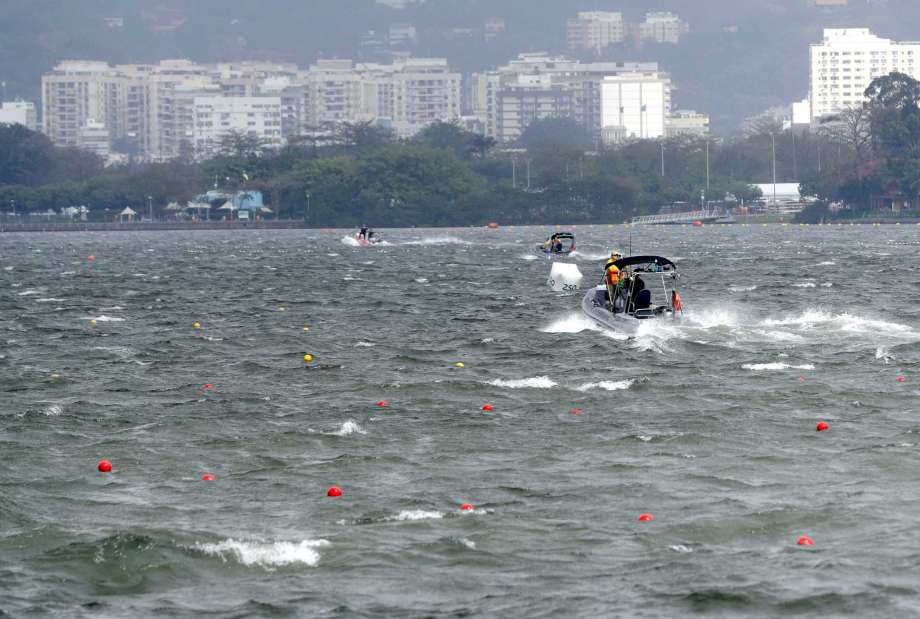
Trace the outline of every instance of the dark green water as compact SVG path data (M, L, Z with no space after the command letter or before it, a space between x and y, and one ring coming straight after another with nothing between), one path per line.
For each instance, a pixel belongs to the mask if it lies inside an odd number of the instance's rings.
M11 234L0 236L0 612L16 616L528 616L916 616L920 611L916 570L920 566L918 370L920 327L917 263L920 227L728 227L635 229L633 250L673 257L681 266L685 322L644 325L634 337L601 331L579 314L580 295L553 294L545 285L550 263L529 254L549 229L383 231L389 245L360 249L343 242L344 232L280 231L159 233ZM624 227L579 228L577 263L593 283L605 253L628 245ZM111 475L95 471L102 457L115 465ZM326 498L329 485L341 486L344 497ZM795 545L802 534L815 540L809 549ZM831 431L814 432L823 419Z

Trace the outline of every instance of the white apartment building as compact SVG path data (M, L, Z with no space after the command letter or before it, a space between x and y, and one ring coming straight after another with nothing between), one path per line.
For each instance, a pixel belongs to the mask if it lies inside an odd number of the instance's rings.
M0 124L20 124L33 131L37 130L37 114L35 104L29 101L20 101L0 102Z
M281 126L282 106L281 97L235 97L211 96L194 98L194 119L192 132L195 151L199 157L211 156L218 152L221 139L233 132L248 134L261 140L264 145L270 148L277 148L283 145Z
M56 144L78 146L82 129L90 118L105 125L113 142L132 142L146 159L156 161L188 155L195 150L199 140L195 127L196 98L215 97L238 99L277 97L283 101L282 136L286 138L327 125L377 119L395 128L400 137L410 137L432 122L460 117L461 75L450 70L445 59L404 59L388 64L355 64L348 60L321 60L304 72L291 64L251 62L204 65L185 60L166 60L154 65L113 65L92 61L65 61L42 77L44 131Z
M668 78L653 74L633 73L607 77L603 81L601 93L602 135L609 144L615 139L651 139L663 137L665 133L665 118L670 113L667 93L670 89L670 82Z
M599 51L610 45L624 41L626 33L626 25L621 12L589 11L578 13L578 17L567 19L567 35L568 47L570 51L591 50Z
M470 80L468 97L471 113L482 119L487 135L502 143L513 142L526 127L517 127L518 118L503 116L515 112L511 101L528 99L531 105L536 105L534 119L544 118L550 115L563 116L574 119L597 137L602 129L601 104L601 85L606 77L634 73L648 74L667 78L666 74L659 72L657 63L613 62L584 63L541 53L520 55L507 65L486 73L474 74ZM670 86L666 93L666 103L670 108ZM547 111L556 108L552 115Z
M679 43L682 36L689 32L689 24L671 12L651 12L646 14L645 21L638 25L639 40L651 40L661 43Z
M99 122L93 119L88 119L83 127L80 129L77 146L82 149L92 152L100 157L102 160L107 162L111 153L111 137L109 132L104 123Z
M691 110L676 110L665 118L665 137L690 136L705 136L709 134L710 126L710 118L708 115L699 113Z
M860 106L865 100L864 92L873 80L893 72L903 73L920 80L920 42L900 43L878 37L865 28L844 29L825 29L823 40L820 44L812 44L810 50L810 91L811 121L815 122L822 117L846 109Z

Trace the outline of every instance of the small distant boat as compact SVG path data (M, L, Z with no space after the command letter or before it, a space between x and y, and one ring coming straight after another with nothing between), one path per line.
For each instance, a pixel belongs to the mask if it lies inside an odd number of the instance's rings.
M363 228L352 236L360 246L374 246L382 240L371 228Z
M643 320L675 320L683 313L683 302L675 286L679 276L677 265L670 260L659 256L632 256L619 259L614 264L620 269L621 281L611 292L605 283L590 289L582 300L583 314L603 326L620 331L634 331Z
M575 236L572 232L559 232L552 235L541 244L537 245L535 249L537 253L549 256L563 256L571 254L576 249Z

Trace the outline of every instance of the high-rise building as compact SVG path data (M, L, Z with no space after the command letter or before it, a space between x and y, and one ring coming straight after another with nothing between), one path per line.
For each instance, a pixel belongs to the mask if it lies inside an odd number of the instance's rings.
M661 43L679 43L682 36L689 32L689 25L675 14L668 12L651 12L646 14L645 21L638 25L639 40L651 40Z
M451 71L445 59L419 59L406 57L387 64L355 64L349 60L321 60L303 72L294 65L257 62L227 63L204 65L185 60L166 60L154 65L118 65L89 61L66 61L42 77L44 131L57 144L79 146L81 132L90 118L106 127L114 147L129 148L148 160L166 160L191 154L206 155L216 139L208 126L196 125L199 98L253 99L270 98L278 99L279 125L274 117L256 121L256 132L274 146L284 138L345 122L377 120L392 127L400 137L409 137L434 121L460 118L461 74ZM231 101L223 105L233 128L247 128L234 120L239 113L261 115L267 110L255 102L243 103Z
M665 118L665 137L690 136L705 136L709 134L710 124L710 119L708 115L695 112L691 110L676 110Z
M657 63L613 62L583 63L565 58L539 54L521 54L507 65L486 73L471 76L467 97L470 107L469 112L483 120L487 135L503 143L513 142L527 126L520 126L518 117L505 115L514 113L513 101L527 102L533 112L520 118L530 121L551 116L566 116L581 124L595 136L599 136L602 127L601 104L601 85L606 77L629 73L648 74L667 78L666 74L659 72ZM665 93L668 108L670 105L670 88Z
M37 130L37 115L35 105L30 101L19 101L13 101L0 103L0 124L19 124L24 126L33 131Z
M605 77L602 85L601 100L602 130L605 141L610 143L617 139L647 139L664 137L665 131L665 119L669 112L669 97L670 81L656 73L627 73L621 75Z
M896 72L904 73L920 80L920 42L901 43L878 37L865 28L825 29L822 43L810 45L810 89L811 121L815 122L822 117L862 105L865 100L864 92L874 79Z
M99 156L103 161L107 161L111 152L111 137L109 132L104 123L99 122L93 119L88 119L83 127L80 129L77 146L82 149L92 152Z
M619 43L625 39L626 27L622 13L618 12L590 11L578 13L578 16L567 21L567 35L568 47L570 51L592 50L599 51L612 44Z
M259 139L264 147L275 148L282 146L282 114L280 97L238 97L210 96L212 97L194 97L194 120L192 129L195 151L204 155L209 155L218 151L222 139L233 133L245 134Z

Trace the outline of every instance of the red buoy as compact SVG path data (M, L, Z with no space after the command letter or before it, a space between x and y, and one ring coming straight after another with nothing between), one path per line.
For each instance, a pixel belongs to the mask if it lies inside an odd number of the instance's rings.
M206 383L202 386L204 390L209 390L213 389L214 385L211 383Z
M813 541L810 537L806 536L801 536L797 541L797 545L804 546L810 546L815 545Z
M896 377L897 382L901 383L906 382L906 377L902 375L900 375Z
M653 520L654 520L654 516L652 514L648 513L644 513L639 516L638 520L641 522L649 522Z
M583 411L583 409L579 408L573 408L569 410L572 415L581 415Z
M385 400L381 400L377 402L376 401L376 406L379 407L386 407L388 404L389 403Z
M327 497L342 497L343 493L341 488L337 486L332 486L328 488L327 493Z
M482 410L488 412L493 411L493 406L490 404L486 404L482 406Z
M818 422L816 426L816 431L821 432L823 432L829 430L829 424L825 422Z
M465 503L460 506L460 510L463 511L471 511L475 510L475 509L474 505L467 503Z
M202 475L201 479L205 481L213 481L216 479L215 475L214 475L210 473L206 473Z
M95 255L89 255L87 259L92 262L93 261L97 260L96 259Z
M108 473L112 471L113 469L112 463L109 461L104 459L98 462L97 468L99 472Z

